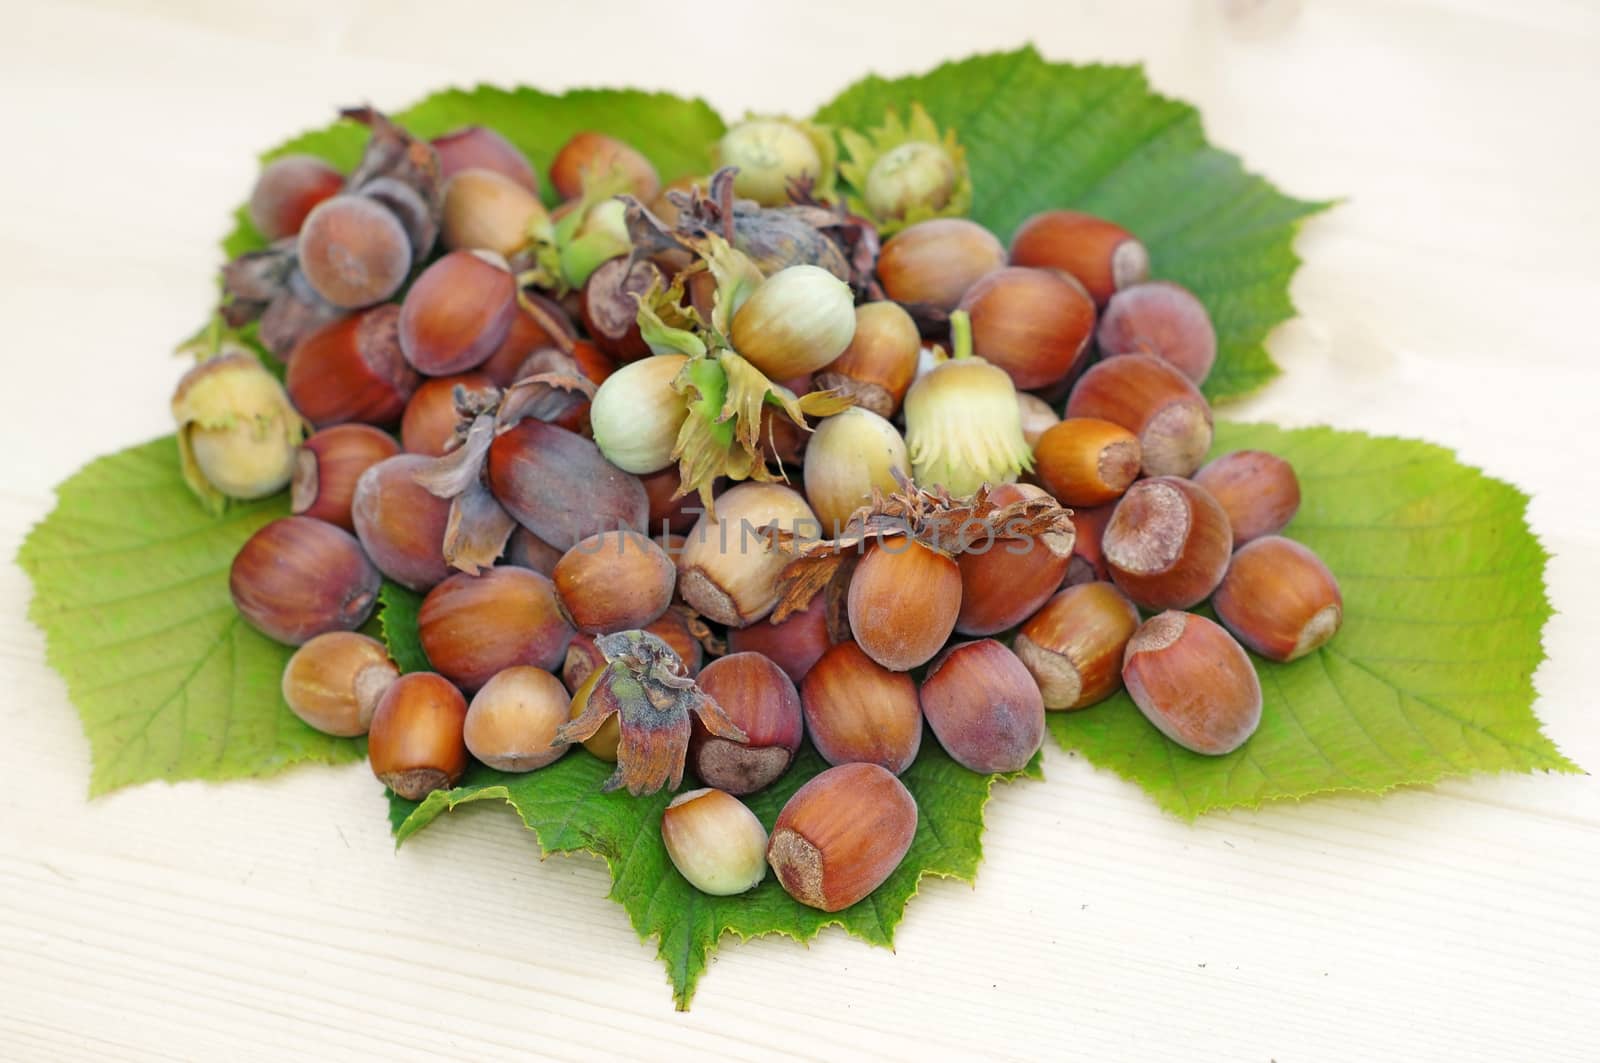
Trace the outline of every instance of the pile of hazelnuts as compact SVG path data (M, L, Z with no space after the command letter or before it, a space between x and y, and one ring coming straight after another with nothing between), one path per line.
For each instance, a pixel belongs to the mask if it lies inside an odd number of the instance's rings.
M295 156L268 165L250 203L256 226L296 257L261 325L288 345L286 399L314 431L292 450L292 515L264 525L236 555L229 584L240 615L269 638L297 647L282 676L282 696L296 716L329 735L367 735L372 771L398 795L413 800L458 783L474 759L502 772L535 772L570 754L617 762L656 757L659 779L691 772L701 783L667 805L660 828L671 859L692 885L714 895L750 890L772 869L796 900L832 912L863 899L898 867L917 832L917 804L898 777L916 761L926 726L955 761L981 774L1020 771L1041 747L1046 712L1085 710L1125 687L1149 721L1186 750L1215 755L1238 749L1261 720L1261 688L1248 653L1288 661L1322 646L1339 628L1342 604L1335 578L1309 549L1279 535L1300 504L1297 477L1284 459L1252 450L1210 460L1212 413L1199 389L1217 354L1206 308L1182 286L1150 279L1146 248L1120 225L1075 211L1049 210L1023 224L1009 249L975 221L941 216L900 227L881 244L871 292L845 295L846 332L785 386L849 394L856 405L797 432L776 419L762 435L770 477L718 484L713 511L697 506L673 463L622 469L606 455L639 452L590 430L587 405L503 429L489 445L481 482L515 522L495 563L456 571L442 549L461 508L417 479L460 445L474 394L495 394L552 364L541 354L556 347L600 389L616 373L610 433L631 422L671 443L684 417L642 333L589 296L602 271L576 292L532 291L513 266L529 222L543 213L538 176L518 149L490 130L472 126L429 143L442 187L431 229L421 184L357 188L321 161ZM895 492L940 487L948 500L980 487L997 508L1041 499L1071 515L1059 530L950 551L910 534L861 541L847 583L772 623L795 553L749 530L813 521L829 540ZM675 213L652 166L628 144L583 132L557 153L550 182L567 205L580 200L586 176L609 172L664 218ZM369 620L385 579L422 594L417 633L432 670L402 675L381 642L355 631ZM778 782L807 738L831 768L799 787L768 832L740 798ZM197 431L190 445L201 472L235 498L251 495L233 441ZM970 345L969 362L943 359L955 331ZM720 715L676 708L687 690ZM775 154L800 177L815 161ZM775 321L821 308L766 308ZM1209 600L1220 623L1188 611Z

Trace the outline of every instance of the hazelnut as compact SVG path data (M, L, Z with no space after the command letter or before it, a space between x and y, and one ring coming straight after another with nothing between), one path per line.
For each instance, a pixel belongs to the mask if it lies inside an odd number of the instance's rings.
M1112 222L1081 212L1066 210L1050 210L1032 216L1019 227L1012 241L1010 260L1014 265L1058 269L1075 277L1089 292L1097 306L1105 306L1115 292L1146 280L1149 270L1149 256L1143 244L1125 229Z
M281 685L284 700L297 717L318 731L345 738L366 733L378 700L400 673L382 644L373 638L350 631L337 631L315 636L294 652L285 668Z
M883 243L877 266L878 277L888 297L896 302L948 312L955 310L965 294L979 279L1006 265L1005 248L993 234L971 219L943 218L913 224Z
M796 683L800 682L833 643L829 628L826 594L818 594L805 609L776 624L769 621L758 622L746 627L730 629L727 638L729 653L752 652L761 653L773 661Z
M380 425L396 422L422 379L405 359L398 338L399 307L389 303L327 323L306 335L294 347L289 359L285 385L295 408L318 428L352 421Z
M614 714L605 720L595 733L581 742L586 751L604 762L617 763L621 737L620 717ZM602 667L595 667L574 689L569 710L569 720L576 720L586 711L590 696L605 672Z
M306 517L289 516L264 525L247 540L233 560L229 576L229 591L240 614L252 627L276 641L297 646L325 632L353 630L365 622L375 606L382 579L353 536L334 525Z
M1226 754L1240 747L1255 731L1261 718L1262 696L1256 670L1242 647L1219 624L1199 615L1168 610L1145 622L1127 644L1122 672L1127 691L1145 716L1166 736L1192 752L1210 755Z
M693 719L688 757L690 766L703 782L737 796L753 793L775 782L788 769L799 747L803 733L801 702L793 682L771 661L759 653L734 653L711 662L697 677L702 691L719 705L730 720L748 736L744 744L713 735L697 717Z
M493 252L452 251L426 268L406 292L398 323L400 346L408 362L421 373L435 377L462 373L481 365L506 338L518 309L516 299L517 285L503 258Z
M399 454L369 467L357 480L351 508L353 527L363 547L384 576L414 591L427 591L453 572L442 552L451 503L437 497L416 483L414 477L433 460L421 455Z
M1301 544L1279 536L1266 536L1246 544L1235 552L1226 573L1211 602L1221 622L1244 644L1262 656L1278 661L1292 661L1321 647L1337 633L1342 621L1342 595L1333 574L1315 553Z
M1126 646L1141 622L1137 608L1109 582L1090 582L1064 588L1022 626L1012 648L1038 685L1046 710L1079 709L1098 703L1120 689L1122 659Z
M430 142L438 158L440 177L447 180L467 169L489 170L509 178L535 195L539 193L539 181L526 156L501 134L484 126L470 125L433 138Z
M622 529L645 530L650 505L640 480L607 462L593 442L565 429L534 419L526 419L496 436L490 447L487 465L488 481L494 496L514 519L553 547L566 551L580 540L598 532Z
M1048 270L1008 267L988 274L970 287L958 306L970 315L974 353L1007 372L1018 389L1044 388L1070 376L1082 365L1095 324L1095 305L1081 287Z
M352 508L356 484L365 471L381 461L399 453L400 447L390 435L366 424L342 424L328 427L312 434L302 445L296 455L291 490L291 509L293 513L335 524L348 531L354 531Z
M884 417L854 406L821 421L813 433L804 458L805 495L821 524L824 537L837 537L855 510L870 503L875 489L888 496L901 488L895 474L909 481L912 472L905 444L898 431Z
M549 214L535 194L507 176L484 168L469 168L452 175L444 186L440 225L440 241L445 248L462 251L487 250L510 259L523 249L536 231L549 228Z
M628 191L641 201L648 203L660 193L660 179L653 165L637 150L621 140L598 132L579 131L563 145L551 163L551 182L561 199L570 200L580 197L589 183L620 173L626 180Z
M962 580L959 565L948 556L903 535L887 536L871 544L853 572L846 602L850 628L862 651L885 668L901 672L922 665L936 654L953 632L962 604Z
M821 756L831 764L864 762L876 764L897 775L912 765L921 746L922 716L915 682L907 674L891 671L868 657L855 643L847 642L831 647L808 672L801 685L801 699L808 733Z
M1068 418L1046 431L1034 446L1035 474L1046 490L1065 506L1090 507L1115 502L1139 476L1142 455L1139 441L1133 433L1117 424L1093 418Z
M897 411L915 375L921 347L921 340L914 320L897 302L881 301L855 307L855 329L850 343L839 357L815 372L815 385L820 390L835 390L853 399L857 407L890 419Z
M578 630L593 634L608 633L647 626L664 614L672 601L676 575L673 562L656 542L637 531L604 531L581 540L564 554L554 569L553 578L561 611Z
M1275 455L1260 450L1244 450L1221 455L1206 464L1194 474L1193 480L1213 495L1228 516L1236 548L1255 539L1281 531L1297 513L1301 498L1298 480L1290 463Z
M853 763L827 769L810 780L789 799L775 822L767 850L767 860L785 890L800 903L829 912L839 911L866 897L895 872L915 838L918 817L915 799L896 777L876 764Z
M458 387L467 392L485 392L495 387L493 380L485 373L475 371L455 375L428 379L421 384L408 402L401 420L401 439L406 452L434 457L443 456L463 417L457 409L455 393Z
M1116 506L1102 540L1103 557L1116 585L1134 602L1147 610L1188 609L1207 598L1222 580L1233 545L1226 515L1207 491L1192 482L1175 477L1160 477L1135 483Z
M1071 561L1071 537L1063 532L1020 537L998 537L977 542L956 558L961 576L961 604L954 630L966 635L990 635L1010 629L1034 613L1061 585Z
M556 730L569 720L570 697L559 679L544 669L518 665L501 670L488 680L471 700L464 723L464 742L473 756L496 770L519 773L535 770L557 761L568 749L566 745L553 745Z
M790 558L771 547L761 530L773 523L804 536L817 534L817 520L800 493L776 483L747 482L731 488L716 499L715 512L700 516L677 559L679 593L691 607L714 622L743 627L767 616L778 602L778 581Z
M677 795L662 813L661 836L670 859L681 874L696 889L711 896L728 896L744 893L759 884L766 875L765 854L769 837L756 815L735 797L717 789L702 788Z
M1201 384L1210 372L1216 356L1216 334L1205 306L1189 290L1170 282L1147 282L1125 288L1111 297L1097 330L1097 341L1102 354L1108 357L1135 353L1153 355L1171 364L1197 385Z
M457 572L426 594L417 616L419 641L433 668L468 691L480 689L495 673L518 664L550 669L560 667L574 632L558 610L554 583L533 571L514 566L495 566L476 576Z
M1143 473L1150 476L1188 476L1198 468L1212 443L1212 414L1208 404L1189 379L1164 361L1148 355L1129 354L1103 360L1086 371L1074 387L1066 407L1067 418L1096 418L1122 426L1139 438Z
M420 672L401 676L388 687L374 710L368 735L369 762L376 777L399 796L418 802L433 791L454 786L465 772L468 761L463 729L468 709L462 693L444 678L434 673Z
M954 644L930 665L919 692L923 713L944 750L958 763L972 771L991 774L1017 771L1027 766L1043 740L1046 710L1038 686L1017 655L993 639Z

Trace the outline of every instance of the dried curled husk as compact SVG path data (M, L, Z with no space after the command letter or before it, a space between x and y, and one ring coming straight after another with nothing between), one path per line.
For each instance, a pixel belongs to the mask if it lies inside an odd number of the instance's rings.
M806 415L825 417L848 407L853 401L835 392L814 392L801 396L768 378L736 352L729 337L733 316L765 278L752 261L717 235L707 236L702 260L679 274L669 288L655 287L639 300L639 321L643 338L655 354L681 354L688 358L672 385L689 407L671 455L679 465L680 485L674 498L696 491L708 512L713 510L712 487L718 478L772 480L785 478L768 470L762 444L762 410L774 406L802 429L809 430ZM710 322L684 300L686 277L708 269L717 282Z
M473 575L495 563L502 553L517 524L492 493L487 478L487 456L494 437L528 418L556 422L592 400L596 388L570 356L552 348L536 352L524 364L521 376L509 387L468 389L458 384L453 393L459 421L444 454L419 469L412 478L429 493L451 502L443 544L443 556L450 566Z
M1057 556L1070 554L1075 537L1070 511L1048 496L1031 497L1001 505L992 501L992 489L985 486L969 497L956 498L941 488L927 490L906 481L901 490L886 496L875 490L872 502L856 510L837 539L813 540L776 525L765 530L771 542L794 557L780 576L780 600L770 619L776 624L805 609L819 593L848 584L848 572L872 540L901 535L953 558L978 544L991 544L997 540L1037 537ZM830 592L830 607L838 594Z
M633 630L596 637L596 644L606 662L582 713L556 731L553 745L564 745L590 739L613 714L618 717L620 733L616 770L601 789L607 793L624 787L634 796L653 794L665 786L675 789L681 784L692 725L690 714L697 716L711 734L742 744L749 737L726 714L720 705L687 676L677 655L662 639L645 631Z
M806 183L797 189L798 201L788 206L768 208L734 195L735 170L726 167L713 174L704 192L697 186L690 190L665 193L679 215L670 227L637 200L627 197L626 225L636 254L651 258L672 254L705 257L709 237L716 236L750 259L761 273L769 276L792 265L807 264L822 267L850 285L860 297L881 298L874 275L880 243L875 228L838 206L821 202Z
M919 103L912 103L909 122L902 122L897 112L889 109L883 125L866 133L842 128L839 134L849 158L840 163L840 172L850 187L845 200L853 212L871 222L886 236L926 219L965 216L972 206L973 185L965 154L952 129L941 134L936 124ZM905 188L894 184L909 177L917 181L922 187Z
M411 240L414 264L423 264L437 239L442 202L442 183L437 155L427 141L416 138L376 109L361 107L340 110L341 117L369 126L373 130L358 165L345 181L344 192L371 196L394 212ZM245 253L227 264L222 270L223 296L220 312L227 325L236 328L258 320L260 342L275 356L283 360L303 336L344 313L318 296L300 274L297 258L297 237L287 236L263 250Z

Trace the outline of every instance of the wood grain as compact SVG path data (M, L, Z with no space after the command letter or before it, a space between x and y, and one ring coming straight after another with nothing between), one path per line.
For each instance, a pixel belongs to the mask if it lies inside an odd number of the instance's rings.
M1046 783L1009 786L993 802L979 889L934 882L910 908L893 955L829 933L808 950L777 939L724 947L687 1015L676 1015L652 945L637 943L595 860L535 860L532 840L507 813L479 805L394 853L378 786L360 769L304 769L263 783L150 785L86 802L87 748L37 633L26 621L27 581L11 563L0 569L0 771L10 783L0 833L0 1057L9 1059L548 1058L997 1057L1182 1060L1594 1059L1600 1016L1600 789L1591 777L1486 777L1374 800L1325 800L1179 825L1122 782L1052 749ZM703 94L721 110L807 110L868 68L893 76L951 55L1034 40L1053 59L1146 61L1157 86L1200 105L1212 137L1296 194L1348 198L1305 229L1294 296L1304 315L1272 337L1285 377L1231 415L1428 437L1534 494L1530 520L1554 557L1539 714L1569 757L1600 765L1591 663L1600 629L1600 443L1594 314L1600 13L1580 0L1336 0L936 5L917 3L726 6L690 40L663 41L668 8L640 5L602 20L593 6L496 2L405 11L369 0L288 0L248 5L172 0L9 2L0 48L0 111L10 148L0 174L0 321L5 329L0 548L10 558L57 482L90 457L167 431L166 401L179 367L166 353L204 317L227 213L249 188L255 151L357 99L394 107L445 83L636 84Z

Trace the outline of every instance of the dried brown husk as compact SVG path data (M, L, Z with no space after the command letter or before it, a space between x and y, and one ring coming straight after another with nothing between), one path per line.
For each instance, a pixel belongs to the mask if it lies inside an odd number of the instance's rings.
M970 497L955 498L942 488L927 490L905 482L901 490L888 495L876 490L871 503L853 513L840 537L830 540L811 540L778 526L765 529L771 542L794 557L780 577L780 599L771 619L776 624L805 609L819 592L829 591L830 627L852 567L872 542L899 535L954 558L976 544L1039 536L1054 553L1070 553L1074 534L1070 511L1048 496L1026 498L1000 505L991 500L992 489L986 485Z

